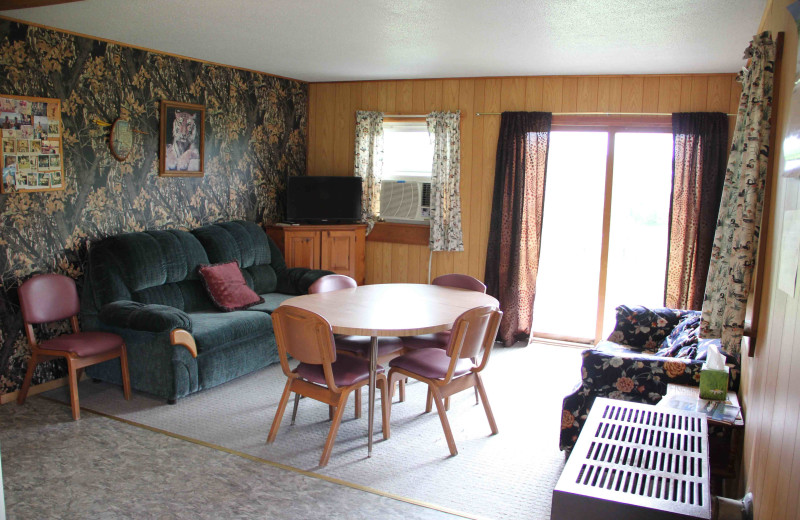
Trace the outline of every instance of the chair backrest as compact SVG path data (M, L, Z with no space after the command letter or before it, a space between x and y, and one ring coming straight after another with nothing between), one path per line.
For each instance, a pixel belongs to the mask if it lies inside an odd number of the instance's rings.
M78 315L80 310L80 304L75 281L69 277L57 274L43 274L34 276L21 284L18 290L23 319L27 323L43 323L61 320Z
M288 354L302 363L320 365L330 364L336 360L336 353L331 326L323 317L313 312L297 307L286 305L280 305L271 315L281 360Z
M455 321L446 354L451 357L456 354L462 359L469 358L475 358L483 350L491 347L496 337L502 315L502 312L490 306L484 306L471 309L461 314ZM460 350L456 352L462 333L464 338Z
M335 274L322 277L315 281L309 288L309 293L312 294L328 292L357 287L357 282L352 278L345 275Z
M435 285L471 290L486 293L486 285L472 276L461 274L447 274L436 277L431 283Z

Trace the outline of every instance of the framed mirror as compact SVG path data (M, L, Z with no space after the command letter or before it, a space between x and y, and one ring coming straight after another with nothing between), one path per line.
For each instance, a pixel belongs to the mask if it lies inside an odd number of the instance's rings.
M133 143L133 134L129 120L121 118L117 118L112 125L109 143L112 155L119 161L125 161L131 152Z

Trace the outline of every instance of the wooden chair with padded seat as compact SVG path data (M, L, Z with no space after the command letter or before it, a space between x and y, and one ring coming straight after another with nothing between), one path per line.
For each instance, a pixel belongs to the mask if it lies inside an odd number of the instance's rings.
M485 294L487 286L479 280L471 276L463 274L453 273L436 277L430 284L434 285L469 290L480 292ZM449 342L451 331L446 331L437 333L406 337L402 338L404 347L408 349L435 348L446 349ZM479 404L479 395L476 387L475 394L476 404ZM445 408L449 411L449 399L445 399Z
M342 335L334 335L337 352L362 358L369 360L371 341L370 336ZM356 288L358 283L352 278L345 275L335 274L321 277L309 287L309 293L314 294ZM385 364L405 351L402 339L398 337L379 337L378 342L378 364ZM355 395L356 404L355 409L356 418L361 417L361 392L359 388ZM400 381L399 401L405 401L405 381Z
M350 392L369 384L369 362L353 356L337 356L331 326L321 315L296 307L282 304L272 315L281 367L288 379L282 395L266 443L272 443L276 438L291 392L320 401L334 407L335 412L319 463L320 467L327 465ZM377 383L381 391L383 418L382 423L384 440L390 437L388 417L388 396L383 366L378 368ZM288 355L301 363L292 371L289 365ZM296 400L293 418L297 410Z
M130 384L125 343L121 337L115 334L104 332L80 332L77 316L80 310L80 305L75 280L66 276L55 274L44 274L34 276L22 284L18 291L26 334L31 350L31 356L24 379L17 398L18 404L24 404L36 365L40 362L61 357L66 358L69 374L70 399L73 418L78 421L80 414L77 383L85 367L116 358L120 358L124 396L126 400L130 400ZM72 333L59 336L37 343L33 325L64 320L70 318Z
M436 277L430 284L434 285L469 290L486 293L486 285L477 279L468 275L460 274L447 274ZM404 337L402 339L404 347L409 349L432 348L447 348L450 337L451 331L446 331L438 333Z
M497 434L498 430L480 374L488 362L502 316L502 312L486 305L465 312L456 319L447 349L430 348L414 350L390 361L389 388L393 388L393 382L406 377L410 377L426 383L429 389L425 412L430 412L434 401L436 405L451 455L458 453L446 413L444 399L458 392L475 387L479 393L493 434ZM480 365L474 361L483 350Z

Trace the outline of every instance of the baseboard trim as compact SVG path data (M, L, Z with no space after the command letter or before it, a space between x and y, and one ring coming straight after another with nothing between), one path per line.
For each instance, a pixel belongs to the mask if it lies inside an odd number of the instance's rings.
M68 384L68 377L64 377L30 387L28 393L28 397L60 387L67 386ZM0 395L0 405L2 405L16 401L19 391L19 390Z

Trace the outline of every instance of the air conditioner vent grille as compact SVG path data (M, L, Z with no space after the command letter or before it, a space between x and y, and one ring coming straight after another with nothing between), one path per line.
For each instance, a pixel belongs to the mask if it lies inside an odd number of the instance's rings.
M422 192L422 206L426 207L430 207L431 189L431 183L423 183Z
M711 514L708 474L707 423L703 414L659 408L649 405L597 398L553 494L552 518L556 520L591 513L593 518L644 518L656 511L663 514L657 518L710 518Z
M383 183L381 193L381 214L404 219L413 219L416 215L419 204L419 192L418 188L415 184L407 183Z
M430 204L431 186L429 182L411 181L383 180L381 184L380 203L380 214L383 219L392 222L409 222L413 223L426 221L430 216Z

